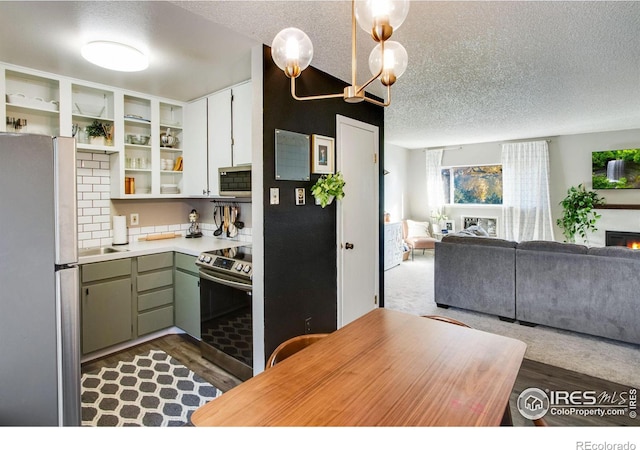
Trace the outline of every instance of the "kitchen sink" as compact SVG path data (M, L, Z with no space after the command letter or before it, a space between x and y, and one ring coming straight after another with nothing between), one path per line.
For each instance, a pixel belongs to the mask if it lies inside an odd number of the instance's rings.
M79 257L89 256L93 256L109 254L114 253L125 252L129 250L125 248L103 247L95 248L79 249L78 252Z

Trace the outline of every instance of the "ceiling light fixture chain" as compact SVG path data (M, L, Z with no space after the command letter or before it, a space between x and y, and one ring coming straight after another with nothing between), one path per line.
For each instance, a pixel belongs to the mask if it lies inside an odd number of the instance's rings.
M408 14L409 0L352 0L351 10L352 46L352 74L351 85L346 87L342 93L306 96L302 97L296 94L296 79L310 64L313 54L313 46L307 34L296 28L287 28L278 33L272 42L272 57L277 66L291 79L291 94L294 99L303 101L336 98L343 98L346 102L355 103L366 101L384 107L389 106L391 101L391 87L407 68L408 56L403 46L397 42L389 40L393 33L403 22ZM373 40L378 43L369 56L369 68L374 76L361 86L357 85L357 60L356 29L357 23L370 34ZM387 100L382 102L366 96L365 89L378 78L387 88Z

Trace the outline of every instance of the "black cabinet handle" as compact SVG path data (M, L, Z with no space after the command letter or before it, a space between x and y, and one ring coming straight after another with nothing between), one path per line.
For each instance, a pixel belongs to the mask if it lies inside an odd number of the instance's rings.
M351 243L348 243L348 241L345 245L345 247L347 250L355 248L353 247L355 246Z

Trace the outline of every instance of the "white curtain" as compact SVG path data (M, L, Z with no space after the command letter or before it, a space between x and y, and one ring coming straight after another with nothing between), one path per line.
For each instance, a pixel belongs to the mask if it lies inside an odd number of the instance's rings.
M513 241L540 240L554 240L549 191L549 163L548 146L546 141L537 141L507 144L502 144L503 196L503 221L505 238Z
M438 211L443 212L444 202L444 195L442 185L441 165L443 153L443 149L437 150L426 150L426 178L427 190L426 194L427 204L427 212L430 217L434 211Z

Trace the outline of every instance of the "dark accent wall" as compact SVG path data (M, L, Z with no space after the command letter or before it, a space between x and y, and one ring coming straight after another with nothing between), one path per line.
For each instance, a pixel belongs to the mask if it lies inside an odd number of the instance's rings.
M263 154L264 170L264 261L265 267L264 290L265 338L265 355L269 355L283 341L293 336L305 333L305 319L311 317L311 333L335 331L337 318L336 213L336 202L323 209L316 205L310 189L320 176L312 174L309 182L275 180L275 130L279 129L311 135L316 134L336 138L336 114L378 126L380 131L379 161L383 161L384 109L369 103L349 104L340 99L296 101L290 95L290 81L272 61L270 47L264 46L263 60L264 64L263 122L264 128ZM297 95L311 95L341 92L347 84L310 66L297 80ZM306 205L295 206L295 187L306 189ZM280 205L270 205L269 191L273 187L280 188ZM383 291L382 262L380 262L381 296ZM380 203L384 198L381 182ZM382 223L381 206L379 206L380 225ZM381 181L383 164L379 164ZM380 246L382 252L382 232Z

